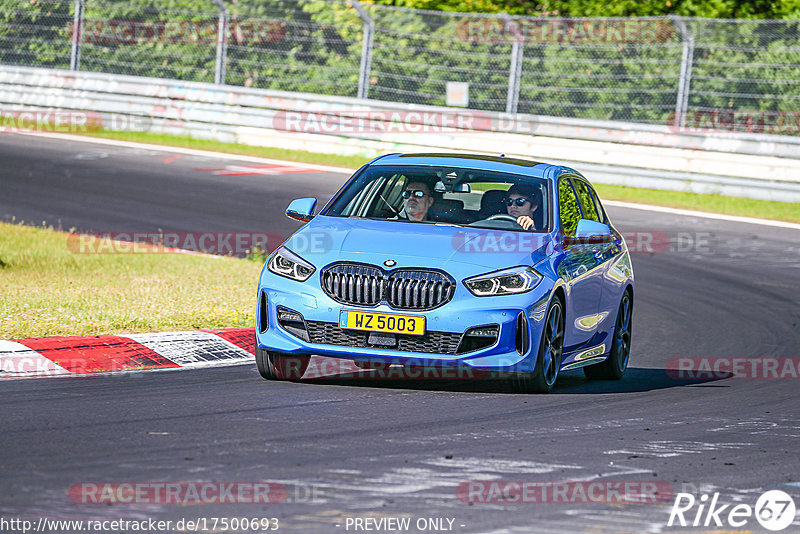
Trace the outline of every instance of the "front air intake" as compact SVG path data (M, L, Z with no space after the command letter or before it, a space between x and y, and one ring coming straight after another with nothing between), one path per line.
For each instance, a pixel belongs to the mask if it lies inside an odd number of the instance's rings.
M267 331L269 326L268 311L268 303L266 291L262 289L259 296L258 321L259 332L263 334Z
M301 313L283 306L278 306L276 312L278 323L283 329L292 334L307 342L310 340L309 337L306 323Z
M528 324L525 316L525 312L520 312L517 317L516 326L515 345L516 351L520 354L525 354L528 350L529 341L528 328Z

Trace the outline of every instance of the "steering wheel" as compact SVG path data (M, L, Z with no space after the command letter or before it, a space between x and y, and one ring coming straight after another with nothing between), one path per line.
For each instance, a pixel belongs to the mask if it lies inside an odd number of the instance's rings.
M482 223L486 223L490 221L498 221L493 225L489 227L496 228L523 228L517 222L515 217L510 215L500 213L502 214L495 214L481 221L477 221L471 224L474 225L479 225ZM511 222L511 225L507 224ZM496 223L500 223L499 225Z
M492 220L503 220L510 221L516 223L517 218L507 214L496 214L491 216L486 219L487 221Z

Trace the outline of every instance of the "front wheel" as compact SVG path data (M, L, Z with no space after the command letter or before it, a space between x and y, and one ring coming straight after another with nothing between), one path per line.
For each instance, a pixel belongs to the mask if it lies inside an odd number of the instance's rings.
M630 351L632 324L632 311L633 305L630 292L626 290L622 297L616 320L613 339L609 357L601 363L584 367L584 374L588 379L611 380L620 380L624 374L628 363Z
M548 310L537 357L536 366L533 373L514 373L511 377L511 384L515 391L530 393L547 393L551 391L557 380L562 358L564 334L564 316L563 305L559 297L554 297Z
M261 376L267 380L299 380L305 372L310 362L310 355L292 355L271 351L264 350L259 347L257 337L255 338L255 358L258 370Z

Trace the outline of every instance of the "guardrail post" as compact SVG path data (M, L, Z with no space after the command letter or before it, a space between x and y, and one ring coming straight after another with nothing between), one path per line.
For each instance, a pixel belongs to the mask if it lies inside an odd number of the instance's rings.
M83 16L84 4L85 0L75 0L75 10L72 31L72 41L70 63L70 70L74 71L78 71L80 66L80 58L82 34Z
M524 49L523 47L522 32L517 28L512 34L516 36L512 44L508 83L506 110L507 113L517 113L520 88L520 82ZM514 21L506 14L500 14L505 22L504 34L510 29Z
M371 68L372 55L375 25L373 20L357 0L352 0L352 5L356 10L363 24L363 29L362 52L357 93L357 97L361 99L368 98Z
M227 37L229 25L230 15L229 11L225 5L223 0L213 0L219 10L218 31L216 47L216 57L215 78L214 83L218 85L224 85L226 77L227 45Z
M686 115L688 107L694 50L694 37L682 19L676 16L670 16L681 35L683 44L679 82L677 94L675 113L674 126L680 129L684 128L686 123Z

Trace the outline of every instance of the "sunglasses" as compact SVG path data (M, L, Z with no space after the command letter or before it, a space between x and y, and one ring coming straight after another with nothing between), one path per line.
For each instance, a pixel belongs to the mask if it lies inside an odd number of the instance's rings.
M526 203L530 201L529 200L525 198L520 198L512 199L508 198L504 201L506 205L506 206L510 207L514 205L521 207Z
M422 190L404 190L402 193L402 198L404 199L408 199L412 197L413 196L418 199L424 198L423 197L427 194Z

